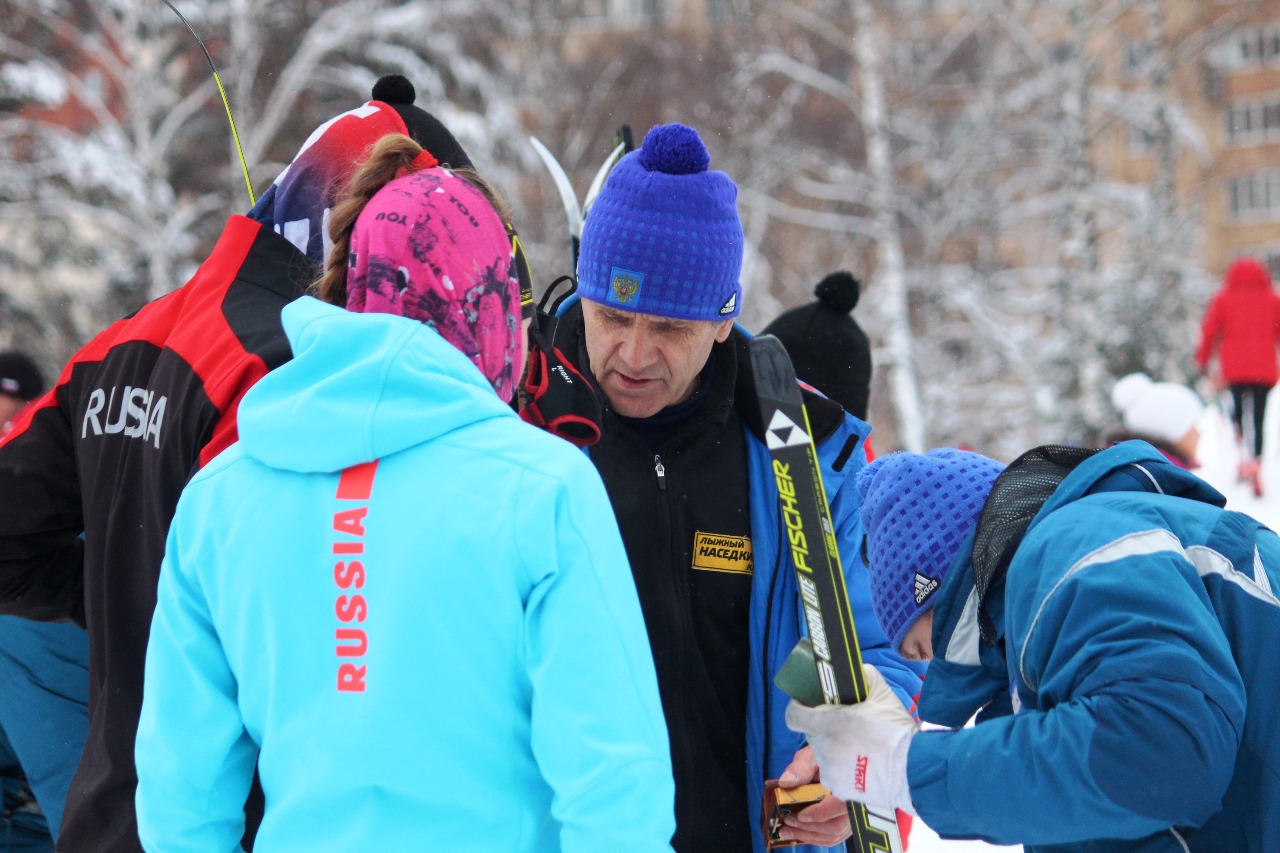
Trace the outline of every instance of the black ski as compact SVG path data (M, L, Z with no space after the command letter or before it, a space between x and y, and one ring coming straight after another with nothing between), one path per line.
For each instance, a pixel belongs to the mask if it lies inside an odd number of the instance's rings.
M852 704L866 699L867 690L860 651L815 444L794 369L785 348L775 336L758 336L750 344L751 363L768 447L779 495L780 509L801 595L820 686L826 704ZM853 833L846 846L858 853L901 853L902 845L895 812L851 802L849 806Z

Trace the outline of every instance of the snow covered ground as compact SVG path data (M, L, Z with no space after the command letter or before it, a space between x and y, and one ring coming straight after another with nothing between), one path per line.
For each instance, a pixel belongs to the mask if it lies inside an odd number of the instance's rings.
M1248 486L1236 482L1237 451L1235 447L1232 427L1216 405L1207 408L1200 424L1201 440L1198 455L1201 466L1195 473L1223 493L1228 499L1228 508L1251 515L1276 530L1280 530L1280 452L1280 423L1280 401L1274 393L1268 405L1267 420L1263 430L1271 443L1264 451L1262 482L1264 490L1263 498L1255 498ZM943 841L918 818L914 823L909 840L908 853L985 853L989 851L1022 851L1021 846L1001 847L974 841Z
M1246 486L1236 482L1235 475L1238 458L1231 425L1216 405L1208 407L1200 422L1201 439L1198 456L1202 466L1195 473L1221 491L1228 498L1228 508L1251 515L1276 530L1280 530L1280 429L1280 397L1273 391L1268 402L1264 434L1267 438L1262 467L1263 498L1256 498Z

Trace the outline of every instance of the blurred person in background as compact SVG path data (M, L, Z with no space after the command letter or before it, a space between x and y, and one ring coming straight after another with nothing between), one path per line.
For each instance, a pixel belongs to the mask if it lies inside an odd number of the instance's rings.
M0 774L4 775L6 828L0 831L0 838L6 832L15 849L51 849L57 836L65 801L86 735L88 714L88 640L84 629L70 622L44 623L13 616L0 616ZM10 432L25 410L46 391L43 376L33 359L21 351L0 352L0 437ZM26 848L22 839L35 846Z
M1227 270L1222 286L1212 299L1204 316L1195 358L1199 371L1211 377L1211 386L1220 391L1225 385L1231 396L1231 417L1240 453L1239 479L1253 484L1256 493L1261 494L1259 472L1263 459L1265 442L1264 423L1268 397L1278 378L1277 358L1280 345L1280 294L1276 294L1268 268L1257 259L1246 257L1234 261ZM1216 367L1210 366L1216 356Z
M861 283L851 273L841 270L827 275L814 288L815 301L784 312L762 329L761 334L777 336L787 350L799 379L813 386L861 420L866 421L872 371L871 349L868 336L850 313L859 301Z
M1112 388L1111 401L1121 416L1123 430L1109 437L1111 443L1133 439L1144 440L1156 447L1167 459L1182 468L1190 470L1198 467L1197 450L1201 436L1198 425L1205 409L1204 404L1194 390L1176 383L1154 381L1146 374L1138 372L1122 377Z
M22 411L44 392L45 384L38 367L32 358L23 352L15 351L0 352L0 438L10 432L14 422Z

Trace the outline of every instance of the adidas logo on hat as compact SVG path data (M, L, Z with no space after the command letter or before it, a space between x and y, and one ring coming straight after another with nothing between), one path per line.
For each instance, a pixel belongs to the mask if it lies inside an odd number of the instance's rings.
M917 571L915 575L914 592L914 596L917 606L921 605L935 592L939 585L939 581L935 579L927 577Z

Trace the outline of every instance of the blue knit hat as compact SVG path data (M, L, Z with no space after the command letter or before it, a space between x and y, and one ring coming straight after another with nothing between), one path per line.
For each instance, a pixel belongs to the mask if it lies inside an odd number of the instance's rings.
M682 124L657 125L647 133L641 148L626 155L615 165L585 220L578 262L578 291L583 298L618 309L678 319L721 320L738 316L741 308L740 276L745 238L736 207L737 187L724 172L707 170L711 158L695 130Z
M1005 466L973 452L942 448L923 455L904 452L893 453L875 460L858 475L857 485L862 498L861 515L866 538L866 553L869 563L872 606L895 651L915 621L932 607L932 598L965 539L975 527L994 482Z

